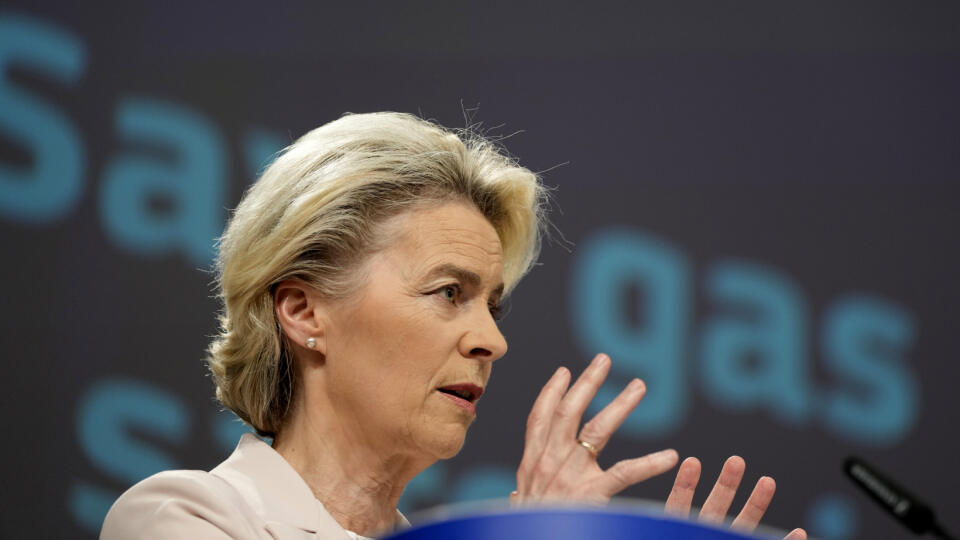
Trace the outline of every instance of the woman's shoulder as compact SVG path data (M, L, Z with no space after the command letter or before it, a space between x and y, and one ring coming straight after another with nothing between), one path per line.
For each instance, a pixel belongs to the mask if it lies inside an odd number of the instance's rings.
M105 519L100 538L104 540L135 538L151 539L183 537L222 538L258 538L257 529L249 520L254 514L244 509L246 505L239 493L223 479L204 471L194 470L176 470L161 472L141 481L125 492L112 506Z
M114 506L120 503L144 503L148 501L158 501L169 502L180 499L188 499L206 496L213 496L218 500L224 495L228 495L229 485L221 479L207 471L197 470L171 470L157 473L139 482L127 490L117 501Z

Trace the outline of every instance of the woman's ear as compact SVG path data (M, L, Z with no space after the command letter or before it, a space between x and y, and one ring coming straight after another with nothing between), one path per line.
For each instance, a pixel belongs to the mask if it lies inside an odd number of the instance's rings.
M276 286L273 299L276 316L285 335L296 347L316 351L326 355L324 305L320 296L314 289L299 280L291 279L282 282Z

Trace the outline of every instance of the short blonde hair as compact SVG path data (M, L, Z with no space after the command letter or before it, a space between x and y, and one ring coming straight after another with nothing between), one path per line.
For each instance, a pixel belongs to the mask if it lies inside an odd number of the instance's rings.
M208 348L208 363L215 382L217 399L262 435L273 436L279 431L291 402L296 382L290 346L285 339L274 312L273 294L275 286L286 279L298 278L331 299L346 297L359 284L351 272L371 253L381 248L376 227L388 218L426 203L459 200L474 205L496 229L503 248L505 290L509 292L533 264L539 251L544 189L536 175L499 151L493 143L468 130L455 132L411 115L398 113L351 114L312 130L286 149L245 194L220 240L216 266L220 299L223 303L219 332Z

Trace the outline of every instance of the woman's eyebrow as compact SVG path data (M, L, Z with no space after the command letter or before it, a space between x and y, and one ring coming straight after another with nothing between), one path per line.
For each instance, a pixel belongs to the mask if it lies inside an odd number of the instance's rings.
M453 277L466 286L478 287L482 283L482 279L480 275L472 271L450 263L445 263L432 268L426 276L426 279L432 279L443 276L449 276Z
M482 284L483 280L481 276L477 273L451 263L445 263L432 268L427 275L425 279L432 279L443 276L449 276L453 277L467 287L479 288ZM505 287L501 282L492 292L494 296L499 296Z

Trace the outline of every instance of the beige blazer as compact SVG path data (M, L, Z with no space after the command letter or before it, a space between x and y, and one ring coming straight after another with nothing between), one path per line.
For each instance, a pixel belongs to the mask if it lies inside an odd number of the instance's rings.
M165 471L147 478L126 491L112 506L105 519L100 540L159 539L285 539L352 540L348 534L324 508L298 473L270 446L251 434L245 434L230 457L210 472L190 470ZM398 513L398 523L407 524L405 519Z

